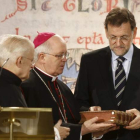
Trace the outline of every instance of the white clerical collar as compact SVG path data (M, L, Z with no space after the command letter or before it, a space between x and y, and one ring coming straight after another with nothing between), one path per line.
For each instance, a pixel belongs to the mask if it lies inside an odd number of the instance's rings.
M133 44L130 46L130 49L128 51L123 57L127 59L125 60L131 61L132 59L134 49ZM115 61L118 57L111 49L112 57L112 61Z
M52 82L56 80L58 78L56 77L51 75L45 72L39 68L35 66L35 68L36 68L43 73L48 76L52 78L51 82L52 80Z

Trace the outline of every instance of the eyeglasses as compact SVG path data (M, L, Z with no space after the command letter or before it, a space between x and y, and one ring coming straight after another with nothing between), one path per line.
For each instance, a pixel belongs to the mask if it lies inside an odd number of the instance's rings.
M42 52L45 54L51 55L58 58L59 59L64 59L66 56L66 60L69 56L69 53L68 52L63 54L54 55L52 54Z
M109 36L109 41L110 39L111 43L116 43L118 39L123 43L125 44L126 43L130 40L131 36L123 36L119 37L115 36L111 36L110 38Z

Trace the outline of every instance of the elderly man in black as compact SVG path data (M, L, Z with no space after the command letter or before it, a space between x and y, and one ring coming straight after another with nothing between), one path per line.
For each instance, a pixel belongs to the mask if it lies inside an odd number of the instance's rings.
M24 37L17 35L12 35L8 34L0 37L0 106L5 107L25 107L27 106L21 91L20 86L21 82L29 77L29 74L32 63L34 56L34 44L28 39Z
M88 133L93 133L93 136L99 136L105 133L106 132L116 128L115 126L111 124L97 123L95 122L99 119L96 117L86 122L82 125L78 124L80 118L79 111L76 102L72 93L68 87L56 77L63 72L64 67L68 53L67 54L66 44L62 37L53 33L39 33L37 37L36 37L34 41L35 47L35 62L36 60L35 67L31 70L30 77L30 78L24 82L23 81L22 87L27 103L29 107L51 107L53 111L53 117L54 123L55 125L60 118L63 122L62 125L70 128L70 135L65 139L70 140L78 140L82 138L82 135L84 135ZM91 140L91 134L90 136L89 140L90 138Z

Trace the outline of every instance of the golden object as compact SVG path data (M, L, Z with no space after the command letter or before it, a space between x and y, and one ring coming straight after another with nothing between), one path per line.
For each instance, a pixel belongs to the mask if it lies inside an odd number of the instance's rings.
M52 109L50 108L31 108L13 107L0 107L0 140L54 140L53 119L52 116Z

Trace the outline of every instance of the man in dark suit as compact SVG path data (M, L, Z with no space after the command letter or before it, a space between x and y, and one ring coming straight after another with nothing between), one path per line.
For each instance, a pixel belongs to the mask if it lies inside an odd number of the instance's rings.
M128 126L115 131L112 131L104 135L102 139L105 140L140 140L140 114L138 110L140 110L140 51L132 42L136 35L137 31L135 19L132 13L128 10L124 8L115 8L109 12L105 20L105 28L106 36L109 41L109 46L105 48L88 53L82 56L79 74L75 91L75 96L82 110L87 110L91 106L100 106L104 110L118 110L130 112L135 113L136 117Z
M62 126L69 127L68 129L67 127L69 136L68 135L64 134L64 135L68 136L66 139L69 140L81 140L80 136L84 135L88 133L93 133L94 136L99 136L111 130L116 129L115 125L108 124L102 123L97 123L95 122L99 119L95 117L95 118L92 119L87 121L81 125L79 124L78 123L80 119L79 110L76 103L75 99L72 93L68 87L61 81L56 77L63 72L64 66L66 61L67 53L66 44L63 38L58 35L51 33L45 32L47 33L39 33L37 37L36 37L34 41L35 47L35 66L31 71L29 79L24 82L23 81L22 87L28 107L42 107L46 108L47 107L52 108L54 124L56 124L60 118L63 121ZM64 137L60 134L60 130L59 133L62 139Z

